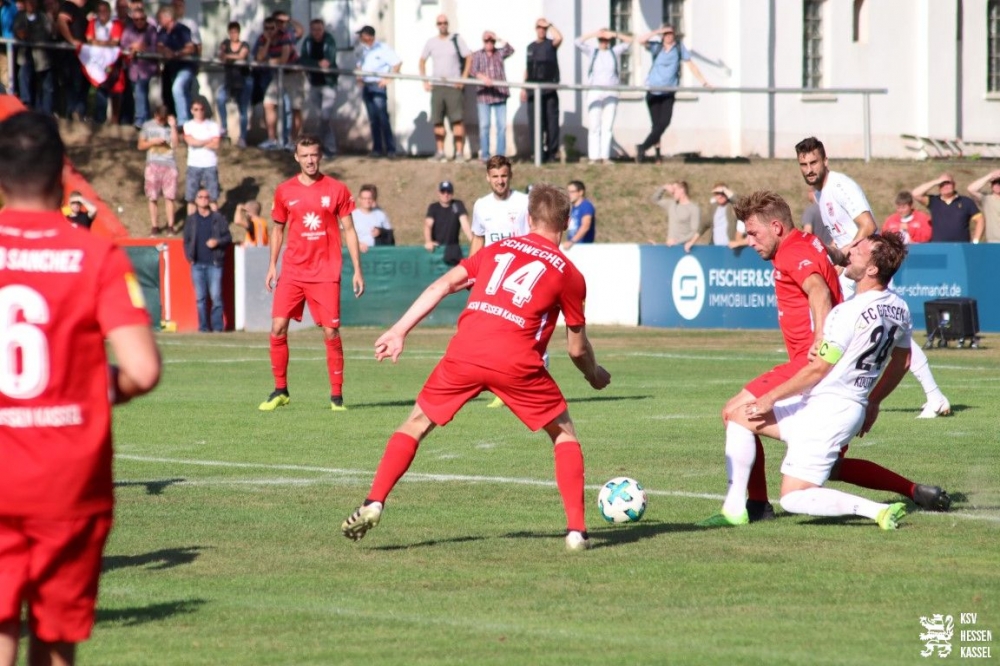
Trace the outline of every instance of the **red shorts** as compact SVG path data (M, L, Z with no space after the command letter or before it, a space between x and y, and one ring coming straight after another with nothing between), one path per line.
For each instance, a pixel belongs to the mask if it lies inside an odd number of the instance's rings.
M285 278L279 278L275 291L272 307L272 317L301 321L306 303L308 303L310 314L317 325L329 328L340 328L340 282L302 282Z
M546 370L542 369L526 377L514 377L489 369L450 359L446 356L435 367L417 398L417 403L434 424L441 426L446 425L464 405L487 389L502 399L506 406L532 431L536 431L549 423L568 407L558 386Z
M795 360L776 366L767 372L749 382L744 388L755 397L759 398L770 390L786 381L795 375L799 370L807 365L809 361L807 357Z
M20 620L22 605L27 602L29 609L29 620L32 633L43 641L76 643L89 639L95 618L95 610L103 549L112 525L112 513L66 519L0 516L0 623Z

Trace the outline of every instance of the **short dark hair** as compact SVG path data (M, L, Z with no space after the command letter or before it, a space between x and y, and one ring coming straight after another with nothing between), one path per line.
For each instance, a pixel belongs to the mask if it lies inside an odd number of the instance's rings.
M900 191L897 195L895 199L895 206L904 205L913 205L913 197L910 191Z
M534 222L553 231L562 231L566 228L570 214L571 206L568 195L562 189L547 183L533 184L529 195L528 212Z
M317 24L324 27L325 30L325 24L323 20L319 18L315 18L310 21L310 25L317 25Z
M304 134L299 137L295 144L296 148L301 147L316 146L320 145L320 141L316 136L308 134Z
M584 183L579 180L573 180L569 182L569 185L574 187L582 192L586 193L586 188Z
M62 175L66 152L65 146L59 132L58 126L52 116L30 111L25 111L16 114L0 123L0 189L30 196L62 195Z
M820 140L815 137L809 137L799 142L795 147L796 155L801 155L816 151L818 151L821 159L826 159L826 154L824 145Z
M675 185L679 186L683 189L685 194L690 194L690 191L688 182L684 180L675 181Z
M886 287L900 267L907 254L907 248L902 235L897 232L874 233L870 238L872 242L871 261L878 270L878 281Z
M228 23L227 28L227 32L234 29L239 30L241 30L241 25L237 22L233 21Z
M787 230L795 227L789 205L780 195L772 191L764 190L758 190L737 200L734 205L734 213L738 220L748 221L750 217L755 216L766 222L772 219L778 219Z
M362 184L359 190L359 195L366 192L370 192L373 199L377 200L378 194L377 186L373 184L367 183L366 184Z
M487 171L488 172L494 169L498 169L506 166L512 173L513 171L511 162L506 156L500 155L494 155L488 159L485 166Z

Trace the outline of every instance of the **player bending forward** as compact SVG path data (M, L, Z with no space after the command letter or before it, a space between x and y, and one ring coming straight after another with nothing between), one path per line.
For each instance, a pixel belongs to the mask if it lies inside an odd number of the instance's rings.
M553 442L556 480L567 517L566 549L574 552L590 548L585 525L583 456L566 403L558 386L543 365L542 355L553 332L560 309L566 318L568 354L592 387L600 391L610 383L610 374L598 364L586 333L583 306L587 290L583 276L559 249L562 234L567 228L570 206L566 193L550 185L537 185L531 191L528 210L530 233L523 237L503 239L466 259L427 288L396 324L375 342L376 360L391 358L395 363L403 351L406 335L448 295L463 289L472 281L472 290L456 331L444 355L427 380L408 419L390 436L366 501L341 524L345 537L357 541L379 522L387 496L412 463L421 440L437 425L445 426L464 405L485 390L494 392L530 430L544 429ZM482 340L491 341L485 349Z
M727 427L727 468L730 484L722 512L701 524L711 526L734 525L734 517L726 513L727 506L742 507L750 467L741 465L731 451L752 450L754 433L787 442L787 453L782 465L781 505L787 512L821 516L860 515L874 519L883 530L894 530L905 513L904 503L882 504L840 491L821 487L830 477L840 451L855 435L864 436L876 421L881 401L894 389L905 374L909 364L912 326L909 308L900 297L886 288L907 253L899 233L869 236L850 245L844 275L856 283L856 296L832 309L824 326L823 341L811 362L789 379L733 413ZM801 394L801 399L775 403Z

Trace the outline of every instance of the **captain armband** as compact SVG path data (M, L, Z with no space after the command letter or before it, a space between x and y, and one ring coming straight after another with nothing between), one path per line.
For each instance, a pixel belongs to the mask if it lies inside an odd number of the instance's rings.
M841 359L843 352L840 348L830 343L823 341L820 346L818 351L817 356L826 362L832 365L837 363Z

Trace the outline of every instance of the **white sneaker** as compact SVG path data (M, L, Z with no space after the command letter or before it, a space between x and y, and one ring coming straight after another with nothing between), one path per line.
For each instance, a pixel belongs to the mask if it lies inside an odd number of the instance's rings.
M591 548L591 540L580 531L572 530L567 533L565 538L566 548L568 552L581 552Z
M341 528L345 537L354 541L358 541L364 537L368 530L378 525L383 507L382 503L378 502L374 502L367 505L363 505L357 508L342 524Z
M917 418L922 419L930 419L951 414L951 407L947 398L942 396L942 401L935 403L928 402L923 405L921 413L919 414Z

